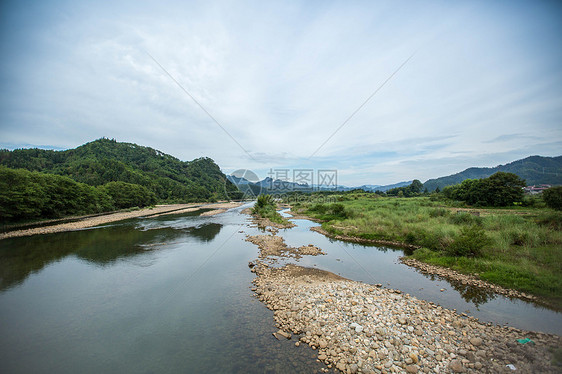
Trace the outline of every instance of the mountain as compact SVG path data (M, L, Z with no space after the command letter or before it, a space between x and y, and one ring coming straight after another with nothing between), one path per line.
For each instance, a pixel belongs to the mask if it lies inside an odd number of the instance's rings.
M403 181L405 182L401 182L393 184L388 185L378 186L376 188L372 189L373 193L375 191L380 191L385 192L391 189L400 187L404 187L409 185L413 182L411 181Z
M446 186L460 183L464 180L469 179L477 179L486 178L499 171L513 173L526 180L527 185L547 184L556 185L562 184L562 156L553 157L532 156L519 160L503 165L499 165L495 167L473 167L452 175L429 180L424 183L424 187L433 192L438 186L440 190Z
M0 150L0 164L13 169L19 168L64 176L79 182L94 186L104 185L109 182L124 182L143 186L155 194L158 202L187 202L223 199L238 191L235 185L230 182L212 159L203 157L190 161L182 161L172 156L148 147L102 138L70 150L60 151L37 149Z

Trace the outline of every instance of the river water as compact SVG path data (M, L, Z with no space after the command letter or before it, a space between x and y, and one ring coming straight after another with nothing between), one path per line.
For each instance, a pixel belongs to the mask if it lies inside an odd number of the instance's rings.
M251 281L254 277L246 264L257 257L257 247L245 241L245 236L260 233L241 212L244 206L216 216L202 217L195 213L129 220L80 231L2 240L0 244L0 372L5 373L175 373L179 372L254 373L317 372L323 365L315 361L316 352L305 346L295 347L292 340L277 341L272 335L275 329L271 312L252 296ZM328 255L302 258L298 264L328 270L349 278L391 287L460 311L466 311L484 320L522 328L562 334L562 315L528 303L454 287L445 281L427 277L396 261L403 251L333 241L308 229L315 223L307 220L294 220L299 226L278 232L292 246L314 244L326 251Z

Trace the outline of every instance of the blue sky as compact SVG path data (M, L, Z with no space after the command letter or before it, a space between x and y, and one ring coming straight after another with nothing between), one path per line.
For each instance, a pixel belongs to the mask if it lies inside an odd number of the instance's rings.
M102 136L149 146L187 161L204 155L213 158L226 173L242 168L252 169L264 178L270 169L338 169L338 182L345 185L386 184L417 178L423 181L459 171L472 166L492 166L532 155L555 156L562 154L562 4L554 1L282 1L204 1L198 2L104 1L3 1L0 6L0 88L0 146L9 148L38 146L66 150ZM152 59L150 55L221 124L217 125ZM377 89L381 88L333 137L329 138Z

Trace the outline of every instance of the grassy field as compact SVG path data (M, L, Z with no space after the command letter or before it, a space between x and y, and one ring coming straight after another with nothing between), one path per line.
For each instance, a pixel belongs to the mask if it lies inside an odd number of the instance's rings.
M464 273L478 273L480 278L508 288L512 288L539 296L562 308L562 213L545 208L533 208L515 207L507 209L466 208L459 204L425 197L407 198L378 197L373 194L343 195L337 204L297 204L296 209L311 216L325 221L322 227L334 235L344 235L368 239L390 240L421 246L411 257L431 264L445 266Z

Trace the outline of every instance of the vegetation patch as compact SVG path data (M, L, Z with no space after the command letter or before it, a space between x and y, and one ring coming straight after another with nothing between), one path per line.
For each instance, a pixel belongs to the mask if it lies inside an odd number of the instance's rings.
M256 215L262 218L268 219L272 222L277 223L283 225L289 225L290 223L287 219L281 216L277 211L277 206L272 195L259 195L255 204L252 210L252 214Z
M364 239L399 242L422 247L414 252L413 257L421 261L451 268L462 273L478 273L480 278L504 287L514 289L548 299L552 305L562 306L562 212L543 207L513 206L509 208L482 207L476 210L449 199L440 194L424 197L403 198L393 197L383 197L373 194L341 194L336 196L338 207L333 211L333 204L301 203L298 211L324 221L321 227L333 236L339 235Z

